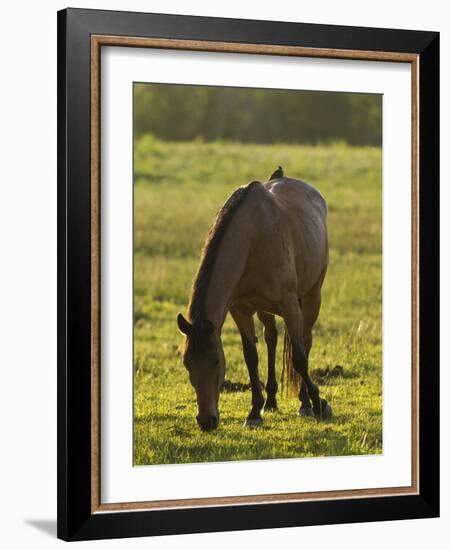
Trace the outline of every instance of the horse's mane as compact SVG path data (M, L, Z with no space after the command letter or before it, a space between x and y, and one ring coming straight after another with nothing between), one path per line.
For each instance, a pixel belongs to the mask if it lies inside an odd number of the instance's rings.
M255 184L260 184L256 181L252 181L247 185L236 189L221 208L207 236L201 255L201 260L192 285L188 309L188 315L193 327L193 335L202 328L202 323L205 319L205 306L207 293L213 269L217 254L227 229L236 212L251 188Z

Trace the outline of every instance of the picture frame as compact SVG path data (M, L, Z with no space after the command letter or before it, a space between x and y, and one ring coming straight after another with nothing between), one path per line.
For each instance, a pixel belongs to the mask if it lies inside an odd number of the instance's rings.
M65 540L80 540L281 527L435 517L439 514L439 99L439 33L430 32L368 28L78 9L58 11L58 537ZM412 486L300 494L244 496L159 502L103 504L100 497L100 204L100 51L105 46L280 56L395 62L410 64L412 72L411 92L412 110L412 255Z

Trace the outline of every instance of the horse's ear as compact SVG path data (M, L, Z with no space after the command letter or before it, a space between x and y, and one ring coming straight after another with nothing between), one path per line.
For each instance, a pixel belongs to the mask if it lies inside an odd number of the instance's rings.
M178 327L181 333L187 336L189 336L192 330L192 326L184 317L180 312L177 317L177 321Z

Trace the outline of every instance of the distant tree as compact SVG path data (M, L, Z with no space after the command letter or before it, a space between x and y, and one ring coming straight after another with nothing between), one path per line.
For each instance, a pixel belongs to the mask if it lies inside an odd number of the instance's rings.
M242 142L268 143L277 142L314 144L319 142L340 141L358 145L380 145L382 138L382 100L380 95L333 92L282 90L155 84L134 84L134 130L137 137L148 132L163 140L183 141L201 139L206 141L221 140L232 140Z

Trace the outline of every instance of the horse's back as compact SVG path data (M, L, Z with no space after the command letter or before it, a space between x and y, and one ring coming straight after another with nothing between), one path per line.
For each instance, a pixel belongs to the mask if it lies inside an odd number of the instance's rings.
M283 177L265 184L265 188L277 206L281 214L280 219L281 227L292 247L294 263L298 278L298 288L301 295L310 288L327 268L328 260L327 211L327 204L320 192L306 182L291 178Z
M298 214L300 210L308 209L311 212L309 216L319 215L325 220L327 216L327 203L319 191L309 184L303 181L287 177L283 177L279 179L270 181L265 184L266 190L270 192L272 196L281 209L288 212L292 211Z

